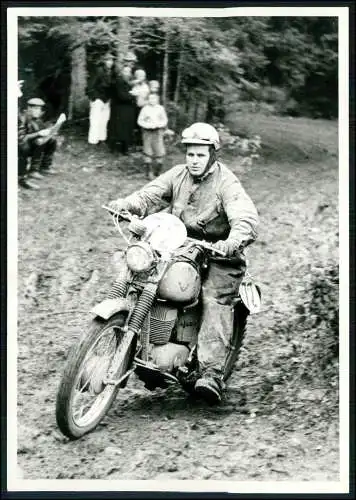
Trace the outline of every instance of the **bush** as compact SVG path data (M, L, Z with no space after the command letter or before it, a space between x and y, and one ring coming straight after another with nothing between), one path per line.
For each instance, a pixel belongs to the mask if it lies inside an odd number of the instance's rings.
M239 164L243 166L251 166L254 162L260 158L261 145L261 137L257 135L249 138L240 136L232 133L228 127L221 123L212 123L219 133L221 144L225 151L230 151L234 153L234 158L238 160Z
M320 270L314 278L310 286L310 292L311 300L306 309L307 315L302 323L308 328L312 335L314 332L315 339L314 352L311 352L310 363L316 363L320 368L322 375L328 379L334 375L329 369L334 366L334 361L338 361L339 345L339 270L337 265L333 265L326 269Z
M288 375L293 378L301 378L310 382L320 380L327 385L333 387L337 386L338 370L339 338L339 271L337 263L331 262L326 267L317 269L305 285L304 290L298 300L292 319L284 324L277 323L275 330L279 332L284 331L287 336L293 331L293 344L294 350L293 359L298 361Z

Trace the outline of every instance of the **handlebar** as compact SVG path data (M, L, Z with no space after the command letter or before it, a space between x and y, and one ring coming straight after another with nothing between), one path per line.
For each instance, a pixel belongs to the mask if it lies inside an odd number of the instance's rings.
M105 205L102 205L102 207L113 215L115 215L119 217L120 219L125 220L129 222L133 219L134 215L129 212L130 211L125 210L118 212Z
M223 257L227 257L225 253L215 248L212 244L207 242L204 240L199 240L191 237L187 237L188 244L193 245L200 246L210 251L220 255ZM131 222L135 216L128 211L124 210L120 212L117 212L109 207L102 204L102 207L113 215L121 219L126 221Z
M215 248L212 244L207 242L204 240L200 240L188 237L187 239L188 243L189 243L192 245L200 246L210 251L218 254L224 257L226 257L226 254L223 252Z

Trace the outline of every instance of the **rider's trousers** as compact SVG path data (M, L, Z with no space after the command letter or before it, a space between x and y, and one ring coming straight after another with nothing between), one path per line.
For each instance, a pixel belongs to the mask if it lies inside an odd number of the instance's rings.
M211 262L208 275L203 284L202 291L203 309L202 322L198 337L198 357L200 370L203 375L217 377L221 377L224 367L225 361L228 351L228 347L233 331L233 326L234 306L236 303L240 284L246 271L246 265L245 261L241 259L237 266L235 262L233 267L228 265Z

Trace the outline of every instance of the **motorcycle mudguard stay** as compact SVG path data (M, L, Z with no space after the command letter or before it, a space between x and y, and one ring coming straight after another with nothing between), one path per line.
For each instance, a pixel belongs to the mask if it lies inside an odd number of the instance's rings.
M105 299L101 302L97 304L92 308L91 312L102 319L107 320L115 314L120 312L129 313L130 307L128 299L124 298L118 298L114 299Z
M96 316L107 321L113 316L118 313L123 312L126 316L130 311L129 299L123 298L117 298L115 299L105 299L101 302L97 304L92 308L91 312ZM121 389L122 388L126 387L128 381L127 377L120 385ZM134 355L135 349L132 354L132 358L130 364L131 365Z

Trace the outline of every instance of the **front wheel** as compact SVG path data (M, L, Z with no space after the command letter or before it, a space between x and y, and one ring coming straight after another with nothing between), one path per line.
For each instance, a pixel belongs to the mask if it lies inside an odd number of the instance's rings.
M71 439L76 439L93 430L107 413L115 399L121 385L105 384L104 382L115 353L119 348L125 334L122 328L125 324L126 314L118 313L108 320L104 320L98 317L93 320L89 330L83 334L78 343L71 349L58 391L56 405L56 416L57 424L62 433ZM133 359L136 341L136 337L126 349L121 365L115 375L117 379L127 373Z

